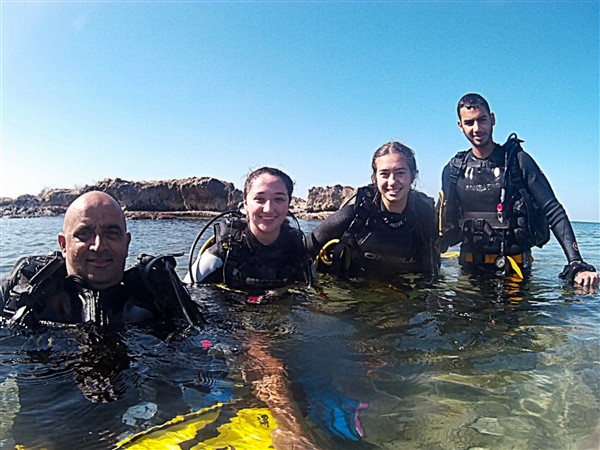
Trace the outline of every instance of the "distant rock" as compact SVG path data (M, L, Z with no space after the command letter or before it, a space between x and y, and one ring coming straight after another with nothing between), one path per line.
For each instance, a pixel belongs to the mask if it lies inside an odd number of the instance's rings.
M235 188L233 184L208 177L189 177L191 178L154 181L130 181L119 179L104 179L93 185L89 185L76 189L52 189L44 191L37 196L27 195L20 196L16 199L3 199L0 203L0 215L7 217L33 217L59 215L63 214L72 201L82 194L94 190L103 191L114 197L125 211L172 212L195 211L224 211L237 205L242 199L242 192Z
M99 190L107 193L112 196L128 211L224 211L241 201L242 197L241 191L237 190L232 183L222 181L208 177L189 177L191 178L151 181L132 182L120 179L105 179L100 181L95 185L85 189L83 191Z
M319 187L313 187L309 189L308 197L306 207L306 213L325 212L331 212L336 211L348 200L356 194L356 189L354 188L337 184L333 186Z
M292 197L292 199L290 203L290 209L292 213L303 213L306 209L306 207L307 201L301 198L297 197Z
M14 199L4 198L0 199L0 217L33 217L62 215L73 200L82 194L94 190L103 191L114 197L123 208L128 218L159 218L213 216L221 212L237 208L243 200L243 193L231 183L208 177L189 177L191 178L150 181L129 181L118 178L114 179L103 179L95 184L73 189L51 189L43 191L38 196L24 195ZM324 187L314 187L309 190L308 199L293 197L291 203L291 210L298 218L322 219L340 207L344 202L355 194L356 189L346 186L337 185Z

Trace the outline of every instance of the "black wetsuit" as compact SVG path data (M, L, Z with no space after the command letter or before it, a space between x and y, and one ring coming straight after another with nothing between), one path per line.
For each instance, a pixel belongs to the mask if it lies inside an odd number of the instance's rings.
M308 284L311 279L311 263L305 248L303 233L299 229L291 227L288 221L283 222L278 238L270 245L262 245L250 231L245 220L240 218L234 218L215 226L216 243L199 256L192 269L194 273L194 281L202 283L222 283L231 288L251 291L281 287L298 282ZM185 281L191 281L189 273Z
M510 188L514 183L509 171L505 172L506 158L504 148L497 143L492 153L487 159L480 159L474 156L472 150L468 151L456 183L451 182L452 161L444 168L442 176L442 189L447 203L441 213L443 235L441 241L442 252L452 245L461 243L461 261L464 265L469 263L482 264L487 259L489 263L494 255L522 255L528 260L533 243L527 236L527 222L536 219L535 217L518 217L528 213L525 209L516 207L522 203L517 199L509 211L502 211L503 221L498 221L498 206L500 202L502 185L506 182L506 197L513 195L520 196ZM569 263L582 260L571 224L562 205L557 200L547 179L530 155L520 149L511 164L518 164L525 189L547 220L553 232L563 249Z
M317 265L318 271L332 271L341 276L386 279L394 278L399 274L422 274L428 277L437 273L439 265L439 254L436 243L434 208L433 199L417 191L410 191L406 209L400 214L387 211L374 186L359 188L355 204L345 206L330 216L313 230L308 245L309 253L314 256L332 239L340 239L333 252L333 270L322 264Z
M36 327L40 322L70 324L93 322L101 326L129 323L140 323L152 320L172 319L185 313L195 322L199 321L200 317L184 286L180 282L176 275L168 273L162 264L153 264L151 275L143 275L143 266L139 265L125 271L122 281L118 284L103 290L91 289L80 277L67 275L64 259L56 252L49 256L27 257L19 260L9 275L0 286L0 314L5 318L30 327ZM159 262L162 258L147 257Z

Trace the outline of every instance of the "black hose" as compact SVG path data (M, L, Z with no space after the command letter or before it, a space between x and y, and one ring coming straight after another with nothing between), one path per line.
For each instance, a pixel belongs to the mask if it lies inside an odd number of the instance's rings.
M240 214L237 210L224 211L226 212L221 213L210 220L202 229L198 234L195 239L190 249L188 261L188 271L192 284L196 284L195 276L193 272L193 258L196 246L207 229L217 220L228 214Z

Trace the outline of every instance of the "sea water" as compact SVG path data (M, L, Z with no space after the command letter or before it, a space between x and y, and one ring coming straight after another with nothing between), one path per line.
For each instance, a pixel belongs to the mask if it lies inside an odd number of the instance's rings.
M301 431L321 449L597 449L600 444L600 296L567 287L557 277L566 261L558 243L554 239L542 249L535 249L532 277L525 284L510 280L476 278L462 273L455 258L443 259L441 279L432 286L373 286L321 276L319 287L298 292L266 305L247 305L240 294L203 287L192 287L192 297L201 305L208 324L195 329L166 330L132 327L105 334L89 326L22 334L0 330L0 448L13 448L19 443L27 448L72 449L111 449L123 438L192 411L202 411L222 401L231 415L240 409L266 406L256 395L262 371L274 371L285 380L272 393L271 401L290 408L300 422ZM132 240L128 265L134 264L138 254L186 253L177 258L179 276L185 275L191 244L207 220L138 220L129 222ZM0 277L5 277L20 256L56 251L62 217L23 219L0 219ZM600 268L600 223L574 223L584 259ZM218 435L218 423L196 435L194 443ZM308 232L317 222L300 221L303 229ZM191 441L180 448L194 448Z

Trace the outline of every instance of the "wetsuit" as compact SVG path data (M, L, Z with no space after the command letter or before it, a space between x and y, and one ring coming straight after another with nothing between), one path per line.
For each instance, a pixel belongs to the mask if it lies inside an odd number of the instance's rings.
M309 253L314 256L332 239L341 239L333 251L333 259L331 268L321 263L317 267L318 271L333 272L340 276L390 279L399 274L422 274L428 277L437 273L439 265L439 252L437 251L433 199L420 192L410 190L406 209L400 214L387 211L375 186L366 186L358 190L355 204L345 206L330 216L313 230L308 243Z
M145 255L140 256L146 259L144 264L139 264L124 272L123 280L117 285L99 291L87 286L84 280L77 276L67 276L65 261L58 251L47 256L26 257L19 260L9 275L0 286L0 315L6 319L34 328L41 322L67 324L91 322L104 326L127 323L139 323L151 320L171 319L184 314L197 323L200 319L199 315L185 288L172 270L176 264L172 257L156 258ZM164 266L171 263L169 270ZM149 273L145 273L145 268L149 268Z
M459 154L445 166L442 176L442 191L446 201L441 213L441 248L443 252L450 246L461 243L460 261L463 266L492 264L498 255L515 256L518 263L527 271L530 260L530 249L535 245L542 246L548 238L536 243L531 236L531 223L536 220L548 223L561 246L570 264L582 260L571 224L562 205L557 200L547 179L530 155L520 149L509 162L504 147L497 144L492 153L487 159L478 159L470 149L463 155ZM523 195L513 188L517 181L523 183L528 202L538 206L539 210L524 207ZM453 183L451 175L457 158L464 160L457 178ZM502 186L505 186L505 205L511 205L499 211ZM521 180L516 179L506 167L517 163L517 173ZM589 264L587 269L594 270Z
M194 281L200 283L223 283L231 288L251 291L281 287L297 282L309 284L311 275L310 261L306 252L303 233L299 229L291 227L287 220L282 224L280 233L276 241L269 245L262 245L251 232L245 219L233 218L225 222L218 223L215 227L216 242L199 256L192 267L194 279L187 274L184 281L188 283Z

